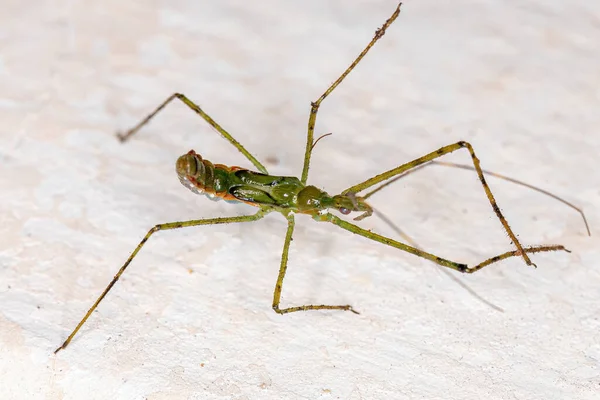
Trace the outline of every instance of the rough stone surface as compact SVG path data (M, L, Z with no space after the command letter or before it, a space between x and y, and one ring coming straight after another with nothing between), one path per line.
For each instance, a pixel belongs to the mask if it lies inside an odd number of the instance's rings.
M352 60L396 7L394 1L121 1L4 1L0 22L0 399L559 399L597 399L600 392L600 183L598 164L600 140L600 3L588 1L407 1L397 22L357 69L322 106L316 133L334 133L316 146L309 181L333 193L442 146L464 139L472 143L485 168L541 187L585 208L594 236L588 237L578 214L547 196L494 178L488 180L509 222L525 244L561 243L573 252L535 255L536 271L516 258L469 276L453 274L479 295L505 311L500 313L460 287L432 263L299 216L283 296L284 305L350 303L362 313L314 312L278 316L270 309L286 221L276 214L254 224L206 227L159 233L151 240L67 349L52 355L150 227L161 222L250 213L252 207L211 202L182 188L174 173L175 158L192 148L213 162L251 167L239 153L182 104L174 104L128 144L118 143L113 133L132 126L175 90L188 94L276 174L300 175L309 106ZM429 166L372 197L372 203L431 253L472 264L512 248L472 172ZM360 224L388 235L395 234L375 216ZM461 150L444 160L469 163L467 153Z

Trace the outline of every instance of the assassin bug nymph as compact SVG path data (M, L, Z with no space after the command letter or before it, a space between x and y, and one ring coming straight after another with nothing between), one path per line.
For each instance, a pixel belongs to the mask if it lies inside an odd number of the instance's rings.
M258 211L252 215L194 220L159 224L150 229L102 293L61 346L55 352L65 348L120 277L150 237L158 231L196 226L257 221L270 212L280 212L287 220L287 227L279 271L274 291L272 309L279 314L310 310L344 310L358 313L349 305L308 305L280 308L281 293L288 262L288 253L295 224L294 213L308 214L316 221L330 223L353 233L429 260L439 265L464 273L473 273L489 265L510 257L522 257L527 265L534 265L528 255L533 253L566 250L562 245L523 246L503 216L487 183L473 148L468 142L461 141L442 147L428 154L389 170L348 188L337 195L331 195L316 187L307 184L310 161L314 142L314 131L318 110L322 103L357 65L378 40L382 38L400 12L400 3L391 16L375 34L370 42L350 65L316 101L311 104L309 118L303 168L301 177L271 176L263 165L223 128L197 105L181 93L174 93L138 124L118 137L125 142L174 99L181 101L201 117L248 159L259 172L255 172L244 168L211 163L192 150L178 159L176 163L176 171L184 186L196 193L232 201L238 201L258 207ZM333 214L331 209L345 215L354 212L361 213L353 220L358 221L373 214L373 209L365 200L378 189L362 196L358 193L380 183L385 182L459 149L465 149L470 155L473 166L468 168L475 170L491 206L516 249L490 258L472 267L440 257L409 245L364 229Z

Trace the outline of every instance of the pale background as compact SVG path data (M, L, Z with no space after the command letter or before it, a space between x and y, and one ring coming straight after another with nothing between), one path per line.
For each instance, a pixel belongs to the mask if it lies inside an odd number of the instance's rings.
M407 1L398 20L355 72L322 106L316 133L334 132L316 146L309 182L334 192L461 138L472 142L485 168L533 183L585 208L594 236L587 237L579 215L557 202L530 190L490 178L491 187L510 222L524 244L561 243L574 252L536 255L537 271L515 258L471 276L457 276L487 300L504 309L501 313L473 297L429 262L299 216L282 306L313 302L350 303L363 313L313 312L278 316L270 308L286 221L276 214L253 224L195 228L156 234L65 352L52 355L149 228L159 222L252 213L250 206L211 202L182 188L173 172L176 157L192 148L214 162L251 166L240 154L183 105L173 105L127 145L119 144L113 132L131 126L174 91L182 91L200 104L276 174L300 175L309 106L358 53L396 6L395 1L75 1L2 1L0 25L0 399L597 399L600 392L600 183L597 158L600 153L600 3L588 1ZM474 263L512 248L473 173L430 167L392 186L371 202L430 251L453 260ZM382 222L372 217L361 225L394 235ZM445 160L469 162L463 150Z

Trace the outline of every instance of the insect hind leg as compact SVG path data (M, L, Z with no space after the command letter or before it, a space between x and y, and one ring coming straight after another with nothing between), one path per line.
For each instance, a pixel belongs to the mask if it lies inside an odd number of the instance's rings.
M143 238L111 281L84 316L70 334L63 344L54 351L55 355L59 351L66 348L77 333L115 284L151 236L158 231L169 230L204 225L209 225L256 221L264 217L269 212L269 209L260 209L256 214L232 217L224 217L207 219L172 222L155 225Z
M201 117L219 133L224 138L234 146L239 151L261 172L267 174L268 172L262 163L261 163L240 143L228 132L223 128L196 104L183 94L179 93L174 93L164 101L153 111L132 128L123 133L117 133L117 136L121 142L125 142L136 133L171 102L175 99L179 100Z

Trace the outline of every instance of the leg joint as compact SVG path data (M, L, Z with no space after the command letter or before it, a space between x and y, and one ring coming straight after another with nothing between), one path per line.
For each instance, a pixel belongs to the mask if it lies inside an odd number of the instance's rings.
M272 307L273 311L274 311L279 314L281 315L285 313L280 309L278 305L273 305Z
M457 145L461 146L459 147L464 147L468 148L472 150L472 148L471 144L465 141L460 141L456 143L458 144Z
M468 266L469 265L463 264L457 264L456 266L458 271L462 273L470 273L472 272Z

